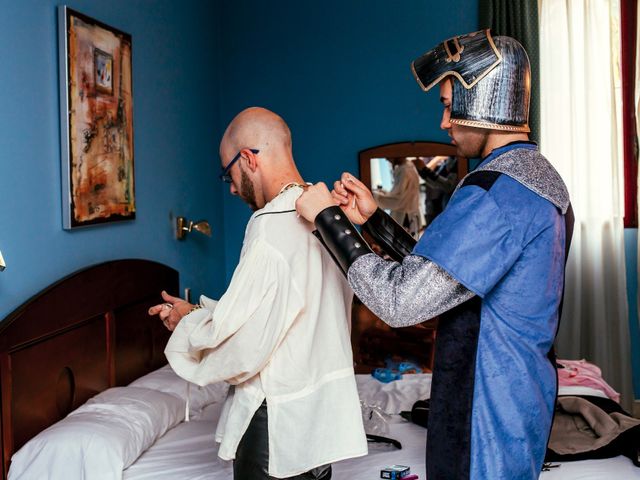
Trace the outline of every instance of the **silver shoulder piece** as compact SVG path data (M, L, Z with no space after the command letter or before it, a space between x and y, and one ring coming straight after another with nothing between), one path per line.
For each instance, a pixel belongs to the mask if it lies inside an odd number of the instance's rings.
M570 197L566 186L560 175L550 162L537 150L525 149L513 149L497 157L474 171L493 171L505 174L535 193L551 202L565 215L570 203Z

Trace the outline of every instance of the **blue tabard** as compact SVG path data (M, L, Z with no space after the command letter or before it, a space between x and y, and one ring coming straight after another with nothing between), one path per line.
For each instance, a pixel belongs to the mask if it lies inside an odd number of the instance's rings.
M547 195L541 175L531 175L542 189L534 189L517 176L527 176L529 161L534 171L537 159L546 162L533 143L521 142L496 149L463 181L446 208L426 230L413 252L434 262L477 296L441 316L437 336L427 443L427 475L430 480L465 478L484 480L513 479L537 479L541 470L551 426L557 389L556 368L548 358L557 330L558 312L563 290L565 251L565 206L553 203L553 187ZM492 170L506 153L511 160L521 160L518 174Z

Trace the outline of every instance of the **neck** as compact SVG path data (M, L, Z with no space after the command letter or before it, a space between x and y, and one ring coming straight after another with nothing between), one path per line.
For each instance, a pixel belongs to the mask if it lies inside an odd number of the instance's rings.
M280 172L270 181L266 184L264 193L266 202L270 201L277 196L280 192L287 184L294 183L304 184L304 181L297 169L293 168L286 171Z
M495 149L516 141L528 141L529 137L527 133L513 132L505 132L494 130L493 129L488 137L481 154L482 158L483 158L490 154Z

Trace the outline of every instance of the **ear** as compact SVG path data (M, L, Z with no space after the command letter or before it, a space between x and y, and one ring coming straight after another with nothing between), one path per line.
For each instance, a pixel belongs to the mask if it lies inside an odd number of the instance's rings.
M245 159L245 163L250 170L254 173L257 170L259 161L257 154L254 154L249 148L241 150L242 157Z

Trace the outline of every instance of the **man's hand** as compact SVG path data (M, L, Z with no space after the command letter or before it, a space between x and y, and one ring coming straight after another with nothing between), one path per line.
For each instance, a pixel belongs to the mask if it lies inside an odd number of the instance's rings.
M322 182L319 182L314 185L308 187L296 201L296 209L299 215L303 217L310 222L313 223L317 215L323 210L329 207L337 205L337 201L333 198L326 185Z
M159 304L152 307L148 310L148 315L158 315L163 324L172 332L185 314L186 315L195 306L178 297L174 297L170 295L165 291L161 291L161 295L165 303Z
M334 189L332 193L333 198L340 206L351 222L358 225L364 224L375 211L378 207L371 191L359 180L349 173L345 171L342 175L340 180L334 183Z

